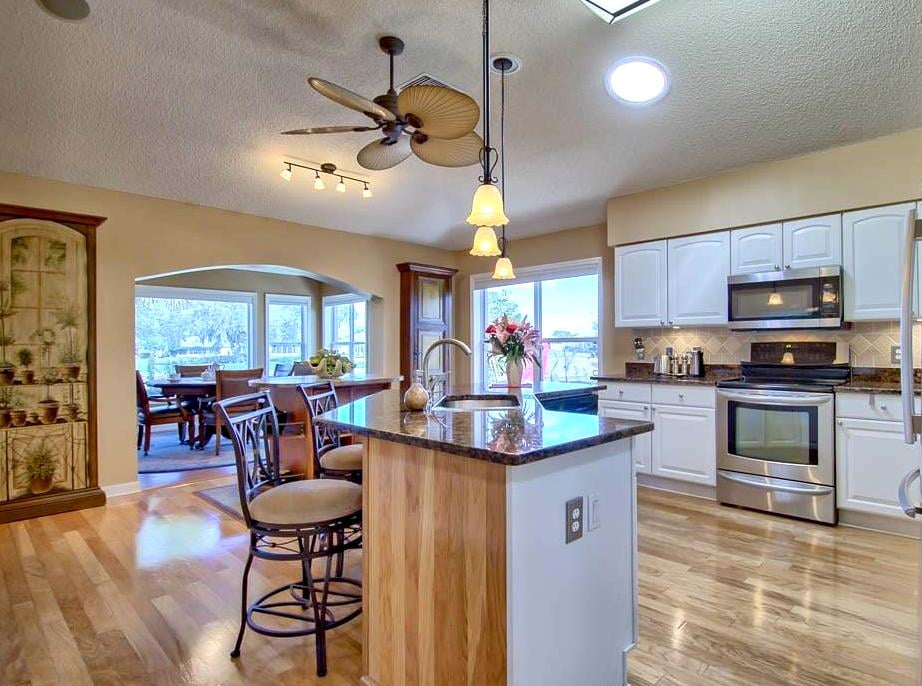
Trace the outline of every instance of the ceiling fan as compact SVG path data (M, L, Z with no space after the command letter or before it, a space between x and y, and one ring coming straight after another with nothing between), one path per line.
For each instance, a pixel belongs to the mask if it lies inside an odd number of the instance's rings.
M479 163L483 140L474 130L480 118L480 108L470 96L448 87L428 85L415 85L404 89L398 94L394 87L394 58L404 50L403 40L393 36L385 36L379 39L380 49L390 57L390 85L387 93L370 100L329 81L314 77L308 79L311 86L319 93L339 104L363 114L373 121L375 125L358 125L311 127L282 132L287 135L297 135L380 131L384 136L363 147L357 154L357 162L366 169L383 170L396 166L412 154L428 164L447 167L463 167Z

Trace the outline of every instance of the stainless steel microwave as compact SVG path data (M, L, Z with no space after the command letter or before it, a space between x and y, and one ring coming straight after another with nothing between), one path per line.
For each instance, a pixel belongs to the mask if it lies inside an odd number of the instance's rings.
M729 328L736 330L826 329L843 328L842 278L840 266L829 266L738 275L728 277L728 308Z

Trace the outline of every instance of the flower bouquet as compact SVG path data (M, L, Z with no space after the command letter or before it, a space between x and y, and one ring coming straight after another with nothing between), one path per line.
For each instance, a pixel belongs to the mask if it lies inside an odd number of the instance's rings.
M521 387L522 372L526 361L538 368L541 367L539 352L541 343L539 333L524 317L520 323L512 321L504 314L492 322L485 329L491 349L490 356L501 360L507 376L507 386L512 387Z

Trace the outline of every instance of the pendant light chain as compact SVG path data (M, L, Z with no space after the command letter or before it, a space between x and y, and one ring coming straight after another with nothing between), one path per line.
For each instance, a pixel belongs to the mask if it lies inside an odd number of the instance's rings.
M479 180L483 183L496 183L496 178L492 175L497 161L492 159L496 154L496 150L491 146L490 127L490 112L489 49L489 0L484 0L482 12L483 23L482 30L483 54L482 76L483 86L483 147L480 153L483 175Z
M500 170L501 195L505 208L505 182L506 178L505 167L505 151L504 132L505 110L505 78L506 70L504 67L501 71L501 97L500 120L500 148L499 152ZM506 257L506 226L503 224L501 234L501 257Z

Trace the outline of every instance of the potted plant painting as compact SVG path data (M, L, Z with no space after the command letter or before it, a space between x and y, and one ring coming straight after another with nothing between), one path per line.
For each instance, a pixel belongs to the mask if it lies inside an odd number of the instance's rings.
M54 452L47 444L44 438L37 445L26 453L25 460L25 467L29 480L29 490L34 496L46 493L52 489L54 482L54 477L57 465Z
M81 312L74 304L69 303L56 312L55 317L64 334L64 347L59 359L61 366L61 375L64 380L73 381L78 380L83 360L83 353L79 346L78 331L81 320Z
M9 319L14 315L12 304L14 285L12 281L0 281L0 384L8 385L13 383L15 376L15 367L9 360L7 356L7 348L16 341L9 330Z
M8 386L0 388L0 429L8 428L11 423L11 409L14 402L14 389Z
M32 351L28 348L20 348L16 353L16 358L20 368L20 377L23 384L30 385L34 382L34 370L31 368L34 361L34 356Z
M31 336L39 345L43 365L42 380L46 388L46 396L38 404L38 416L42 424L50 424L56 421L60 403L51 396L51 387L57 380L57 371L50 363L51 352L54 348L57 337L55 330L49 327L44 327L35 331Z

